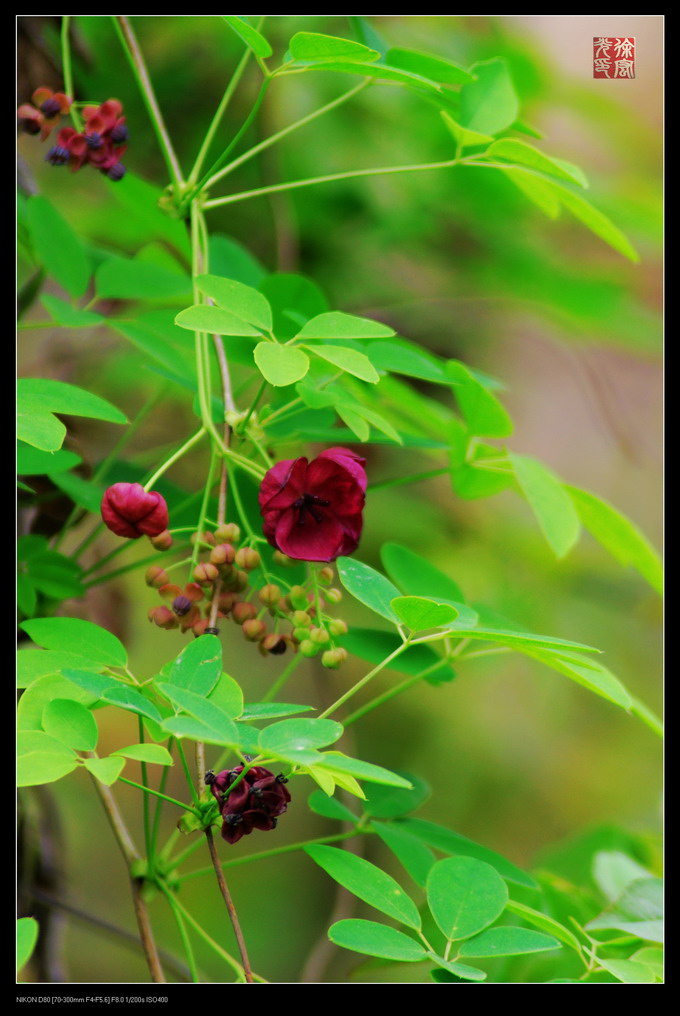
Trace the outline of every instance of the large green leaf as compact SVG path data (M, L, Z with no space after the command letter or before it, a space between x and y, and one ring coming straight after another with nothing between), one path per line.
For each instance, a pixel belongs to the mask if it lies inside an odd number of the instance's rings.
M395 335L395 330L375 320L335 311L320 314L308 321L298 333L296 337L298 341L314 339L378 339L391 337Z
M41 412L61 413L70 415L87 417L120 424L127 423L127 417L108 401L82 388L60 381L49 379L18 379L18 402L29 401Z
M329 939L338 946L371 956L402 962L419 962L427 958L427 953L422 945L404 933L380 923L361 919L346 919L337 922L330 927L328 933Z
M316 754L315 765L334 773L346 774L360 780L402 788L410 789L411 785L409 781L403 777L380 766L357 759L349 757L338 751L330 751Z
M633 707L633 700L625 687L607 668L590 658L583 657L576 653L561 651L546 651L544 647L516 644L517 650L539 660L553 669L558 671L594 693L628 710Z
M192 641L186 646L172 664L169 674L169 682L173 685L185 689L198 695L208 696L218 681L222 672L222 647L218 636L208 634Z
M125 667L127 663L127 653L124 646L116 636L92 622L73 618L36 618L19 625L37 645L49 650L60 650L71 652L75 650L93 663L106 666Z
M558 161L552 159L535 147L517 139L507 138L494 142L483 155L491 159L501 159L527 166L533 169L577 184L583 187L587 186L587 181L581 172L575 168L571 170L567 169Z
M125 759L111 756L107 758L88 758L84 760L84 766L97 780L107 786L111 786L117 780L125 765Z
M344 588L354 597L374 612L384 617L393 623L398 623L398 619L391 605L391 601L400 595L399 590L386 578L374 569L353 558L345 557L339 557L337 561L338 574Z
M304 32L299 32L292 37L289 44L290 53L295 61L356 61L361 63L373 61L379 59L380 53L360 43L324 34Z
M655 549L634 523L605 501L593 494L576 487L565 485L565 489L573 501L583 526L590 532L613 557L623 565L629 565L637 569L656 591L661 593L663 585L662 563Z
M343 371L353 375L363 380L374 384L379 381L379 376L370 360L366 355L351 348L332 345L320 345L313 347L309 347L309 350L324 360L338 367Z
M235 280L214 275L199 275L195 281L197 286L204 294L214 300L217 305L247 322L270 333L273 327L272 309L267 298L256 289Z
M244 20L237 16L222 16L232 29L253 52L258 56L262 58L266 58L272 55L272 49L268 41L263 35Z
M184 329L230 336L241 336L261 338L261 331L255 328L240 317L221 307L205 304L198 304L181 311L175 318L175 324Z
M39 926L37 921L32 917L25 917L17 919L16 930L16 970L18 974L30 958L33 952L39 933Z
M157 744L141 743L118 749L112 753L112 755L152 764L169 765L173 765L173 760L168 750L161 745Z
M90 274L90 267L84 247L71 228L45 196L36 194L29 197L27 203L27 219L32 242L38 257L47 270L72 297L80 298L86 290Z
M516 955L548 951L561 948L560 943L553 937L531 930L513 927L498 927L489 929L463 943L459 951L459 955L464 957L481 958Z
M287 386L301 380L307 373L309 369L309 358L302 350L293 346L284 345L268 342L261 342L255 347L254 354L255 362L265 380L275 387Z
M415 596L440 597L461 602L464 598L459 586L443 572L425 558L404 546L396 543L385 543L381 549L381 560L390 578L407 594Z
M415 676L427 671L424 679L433 685L451 681L456 674L448 663L427 645L417 645L410 647L389 665L390 669ZM394 652L403 643L397 632L392 632L352 627L348 634L343 637L343 646L351 653L373 664L379 663Z
M428 904L438 926L448 940L464 939L481 931L498 918L505 908L508 900L508 892L504 881L491 865L471 857L459 856L441 859L430 870L427 881Z
M219 738L221 743L237 744L239 740L237 730L231 717L216 705L199 694L168 682L156 683L157 690L167 698L176 708L185 712L213 732L213 735ZM170 729L167 721L162 724L164 729Z
M43 712L42 723L45 732L71 748L84 751L91 751L96 748L98 740L98 730L96 722L91 712L80 703L71 699L64 699L56 698L47 703Z
M474 81L474 75L455 63L432 55L409 49L393 48L387 52L385 59L386 63L393 67L396 67L444 84L463 84Z
M178 270L174 270L136 258L130 259L115 257L103 262L96 271L95 280L97 296L101 299L157 300L163 298L171 299L187 296L191 293L191 281L189 276Z
M281 758L289 757L294 761L296 753L326 746L335 742L342 736L343 728L341 724L327 719L301 718L283 720L268 726L261 731L259 740L261 752L274 754Z
M549 184L559 199L562 205L603 241L633 262L639 262L639 255L622 231L617 228L611 220L580 195L551 180Z
M510 126L516 120L519 110L519 102L505 62L502 58L493 58L473 65L470 70L477 80L464 85L461 91L461 104L460 123L466 128L489 135L493 135Z
M414 632L450 625L457 617L458 611L452 606L422 597L412 596L401 596L391 600L391 605L401 622Z
M58 740L41 731L20 731L17 735L17 786L38 785L56 781L71 772L78 764L75 752Z
M51 316L59 325L70 328L93 327L105 321L105 317L100 314L73 307L65 301L51 294L43 294L40 298L41 302Z
M83 460L74 452L64 449L53 452L46 452L21 442L17 442L17 474L22 475L54 475L72 468Z
M558 558L565 556L579 538L580 530L579 518L572 501L563 488L561 481L543 464L532 458L511 453L509 455L519 487L529 503L548 542Z
M417 931L421 928L421 919L416 905L394 879L375 865L360 857L338 848L324 845L309 845L304 848L306 853L330 875L333 879L360 899L398 921Z
M435 861L435 856L422 841L395 823L384 823L372 821L371 827L402 864L408 873L418 885L425 886L428 874Z
M498 400L473 374L465 365L455 360L449 360L446 365L446 372L456 385L454 391L462 413L472 435L499 438L506 437L513 433L513 425L510 416Z

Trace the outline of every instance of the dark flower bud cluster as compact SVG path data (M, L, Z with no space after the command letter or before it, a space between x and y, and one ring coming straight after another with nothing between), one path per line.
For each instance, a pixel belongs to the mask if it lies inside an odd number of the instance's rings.
M55 144L47 152L46 161L55 166L69 165L74 173L86 165L98 170L114 181L122 179L126 171L121 160L127 146L128 131L123 114L123 106L118 99L109 99L98 106L85 106L82 112L84 123L82 133L72 127L63 127L58 131ZM32 96L34 105L24 104L18 108L18 120L25 131L32 134L39 133L44 141L59 121L61 114L70 113L72 101L62 93L54 93L48 88L38 88Z
M268 831L276 827L278 817L285 812L291 799L291 795L285 785L287 781L281 774L277 776L263 766L253 766L242 777L245 767L240 765L231 770L224 770L217 774L211 770L206 774L205 781L218 803L223 822L221 834L228 843L233 844L256 829Z

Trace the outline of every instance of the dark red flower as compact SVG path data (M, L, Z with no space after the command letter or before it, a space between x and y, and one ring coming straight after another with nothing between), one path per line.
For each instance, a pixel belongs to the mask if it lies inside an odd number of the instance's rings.
M262 766L253 766L238 783L232 792L228 788L235 783L245 767L241 764L231 770L224 770L217 774L211 771L206 776L205 780L218 803L223 820L222 837L231 844L238 842L245 835L249 835L255 828L267 832L276 827L278 817L286 811L292 796L284 785L286 780Z
M158 492L152 491L147 492L139 483L121 483L115 484L107 489L102 500L101 513L103 521L110 530L120 536L135 539L144 535L157 536L168 527L168 509L165 500Z
M61 114L66 114L70 111L71 101L63 92L54 93L50 88L40 87L33 93L32 100L35 105L26 103L21 105L18 110L18 116L25 131L32 134L41 133L41 139L44 140L58 122Z
M325 451L310 463L305 457L279 462L266 473L260 488L259 503L263 520L263 533L270 544L293 559L312 561L331 561L342 555L350 554L357 548L363 524L362 513L365 501L366 482L365 459L345 448L337 447Z

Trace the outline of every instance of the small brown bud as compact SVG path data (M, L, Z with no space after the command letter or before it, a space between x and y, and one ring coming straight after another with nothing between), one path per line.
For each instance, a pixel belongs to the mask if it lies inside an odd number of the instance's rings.
M240 539L240 527L234 523L228 523L220 526L216 529L214 534L216 542L234 544L238 543Z
M166 629L172 629L178 627L178 619L168 607L160 605L155 607L150 608L147 615L150 622L154 623L159 627Z
M244 621L242 628L245 638L249 641L256 642L263 638L266 634L266 627L263 621L256 618Z
M269 584L262 587L259 591L258 596L261 603L267 606L275 606L279 601L281 597L281 590L276 584Z
M252 603L240 601L233 605L232 612L233 619L237 624L241 625L246 621L255 618L257 614L257 609Z
M231 592L222 592L218 598L218 608L226 615L230 612L237 601L236 594Z
M199 563L195 568L193 572L193 577L195 581L202 585L207 585L212 584L219 576L218 568L214 565L209 563Z
M196 532L191 535L190 541L192 545L196 545L197 542L214 546L216 542L216 540L212 533L206 532Z
M243 568L249 571L257 568L260 564L261 559L259 554L254 548L248 547L243 547L236 552L235 561L239 568Z
M210 628L210 622L208 618L206 618L197 621L192 627L195 638L205 634L206 629Z
M236 552L233 546L228 543L221 543L213 548L210 553L209 560L212 564L218 565L231 565L234 561Z
M273 655L280 655L284 653L291 641L280 635L272 633L261 640L260 645L265 651Z
M157 535L149 538L151 543L156 550L163 551L169 550L173 543L173 537L167 529Z
M319 582L324 585L329 585L333 581L334 575L333 569L330 567L325 567L320 570L318 576Z
M168 583L169 579L167 572L159 566L152 565L147 570L145 574L145 581L148 586L158 588Z

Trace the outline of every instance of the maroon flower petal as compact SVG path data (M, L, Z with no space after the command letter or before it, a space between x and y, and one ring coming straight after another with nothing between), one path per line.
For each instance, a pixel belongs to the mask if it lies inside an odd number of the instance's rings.
M364 468L366 460L357 454L348 449L340 447L335 447L322 452L319 456L320 459L327 458L331 459L341 464L349 471L365 493L367 484L366 472Z
M258 498L261 510L285 509L294 503L304 492L304 487L308 464L305 456L294 460L284 460L273 467L265 475L262 481Z
M307 517L306 523L300 524L298 511L292 507L282 513L275 531L276 547L291 558L299 560L331 562L338 556L345 537L345 528L333 514L326 512L319 523Z

